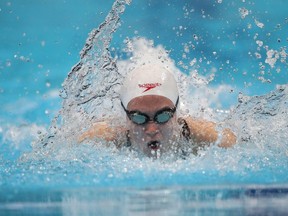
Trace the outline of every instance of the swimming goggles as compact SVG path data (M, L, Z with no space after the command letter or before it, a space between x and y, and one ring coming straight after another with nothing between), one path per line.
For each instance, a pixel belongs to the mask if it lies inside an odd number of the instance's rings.
M164 108L156 112L152 120L147 114L146 114L139 111L130 111L126 110L122 103L121 104L127 115L130 120L134 123L138 125L142 125L147 123L150 121L152 121L158 124L163 124L169 121L173 116L176 110L176 106L177 108L179 98L178 98L174 107L172 108Z

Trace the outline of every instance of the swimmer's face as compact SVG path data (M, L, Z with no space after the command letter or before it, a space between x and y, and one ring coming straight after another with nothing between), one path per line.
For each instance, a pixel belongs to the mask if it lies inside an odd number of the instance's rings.
M177 149L175 139L177 135L177 126L176 113L172 112L173 117L169 118L168 122L160 123L160 124L154 121L152 121L157 114L163 113L160 111L167 110L169 114L169 110L173 110L175 107L174 103L166 97L154 95L147 95L145 96L141 96L133 99L128 103L127 110L131 112L140 113L147 115L149 117L149 121L143 124L137 124L128 118L129 124L129 134L132 147L134 149L141 152L150 157L158 157L166 152L172 152ZM166 113L163 115L158 115L158 121L165 120ZM135 116L136 120L139 119Z

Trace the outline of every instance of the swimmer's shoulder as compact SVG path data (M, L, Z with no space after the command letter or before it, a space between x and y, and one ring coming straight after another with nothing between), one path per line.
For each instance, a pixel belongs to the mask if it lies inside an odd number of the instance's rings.
M190 116L184 116L186 117L182 117L178 118L178 123L183 126L182 127L182 134L186 139L190 139L193 143L197 143L203 145L203 143L209 144L217 142L220 147L222 147L226 148L231 147L236 144L237 138L235 134L232 130L228 128L224 128L223 131L219 132L216 130L217 125L215 122L209 121L201 118L197 118ZM217 139L222 138L219 140Z
M106 120L100 121L93 123L93 125L79 136L78 140L79 144L85 140L101 139L107 141L117 141L123 137L125 137L125 136L127 129L123 124L113 124L114 120L113 122L110 118Z

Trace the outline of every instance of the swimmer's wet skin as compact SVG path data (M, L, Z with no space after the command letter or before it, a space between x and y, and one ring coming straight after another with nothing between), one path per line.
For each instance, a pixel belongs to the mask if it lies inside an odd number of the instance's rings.
M190 116L177 118L176 112L179 98L177 83L172 73L162 66L154 65L144 65L131 71L126 78L123 83L120 94L121 105L126 113L127 119L127 126L112 127L106 122L99 122L94 124L92 128L87 131L79 138L79 142L88 139L100 138L109 141L115 141L115 143L129 143L132 148L150 157L155 157L155 151L161 154L174 150L173 144L185 139L194 144L201 146L217 142L219 146L225 148L233 146L236 142L236 136L231 130L227 128L223 130L222 134L218 134L215 123L201 119L197 119ZM222 138L218 142L218 137Z

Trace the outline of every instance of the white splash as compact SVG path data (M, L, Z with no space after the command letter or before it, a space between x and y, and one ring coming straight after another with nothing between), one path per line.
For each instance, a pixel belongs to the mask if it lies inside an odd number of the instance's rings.
M264 24L259 21L255 19L256 20L254 20L256 25L260 28L264 28Z
M239 12L242 19L243 19L250 14L249 13L249 12L246 8L242 7L244 8L239 8Z

